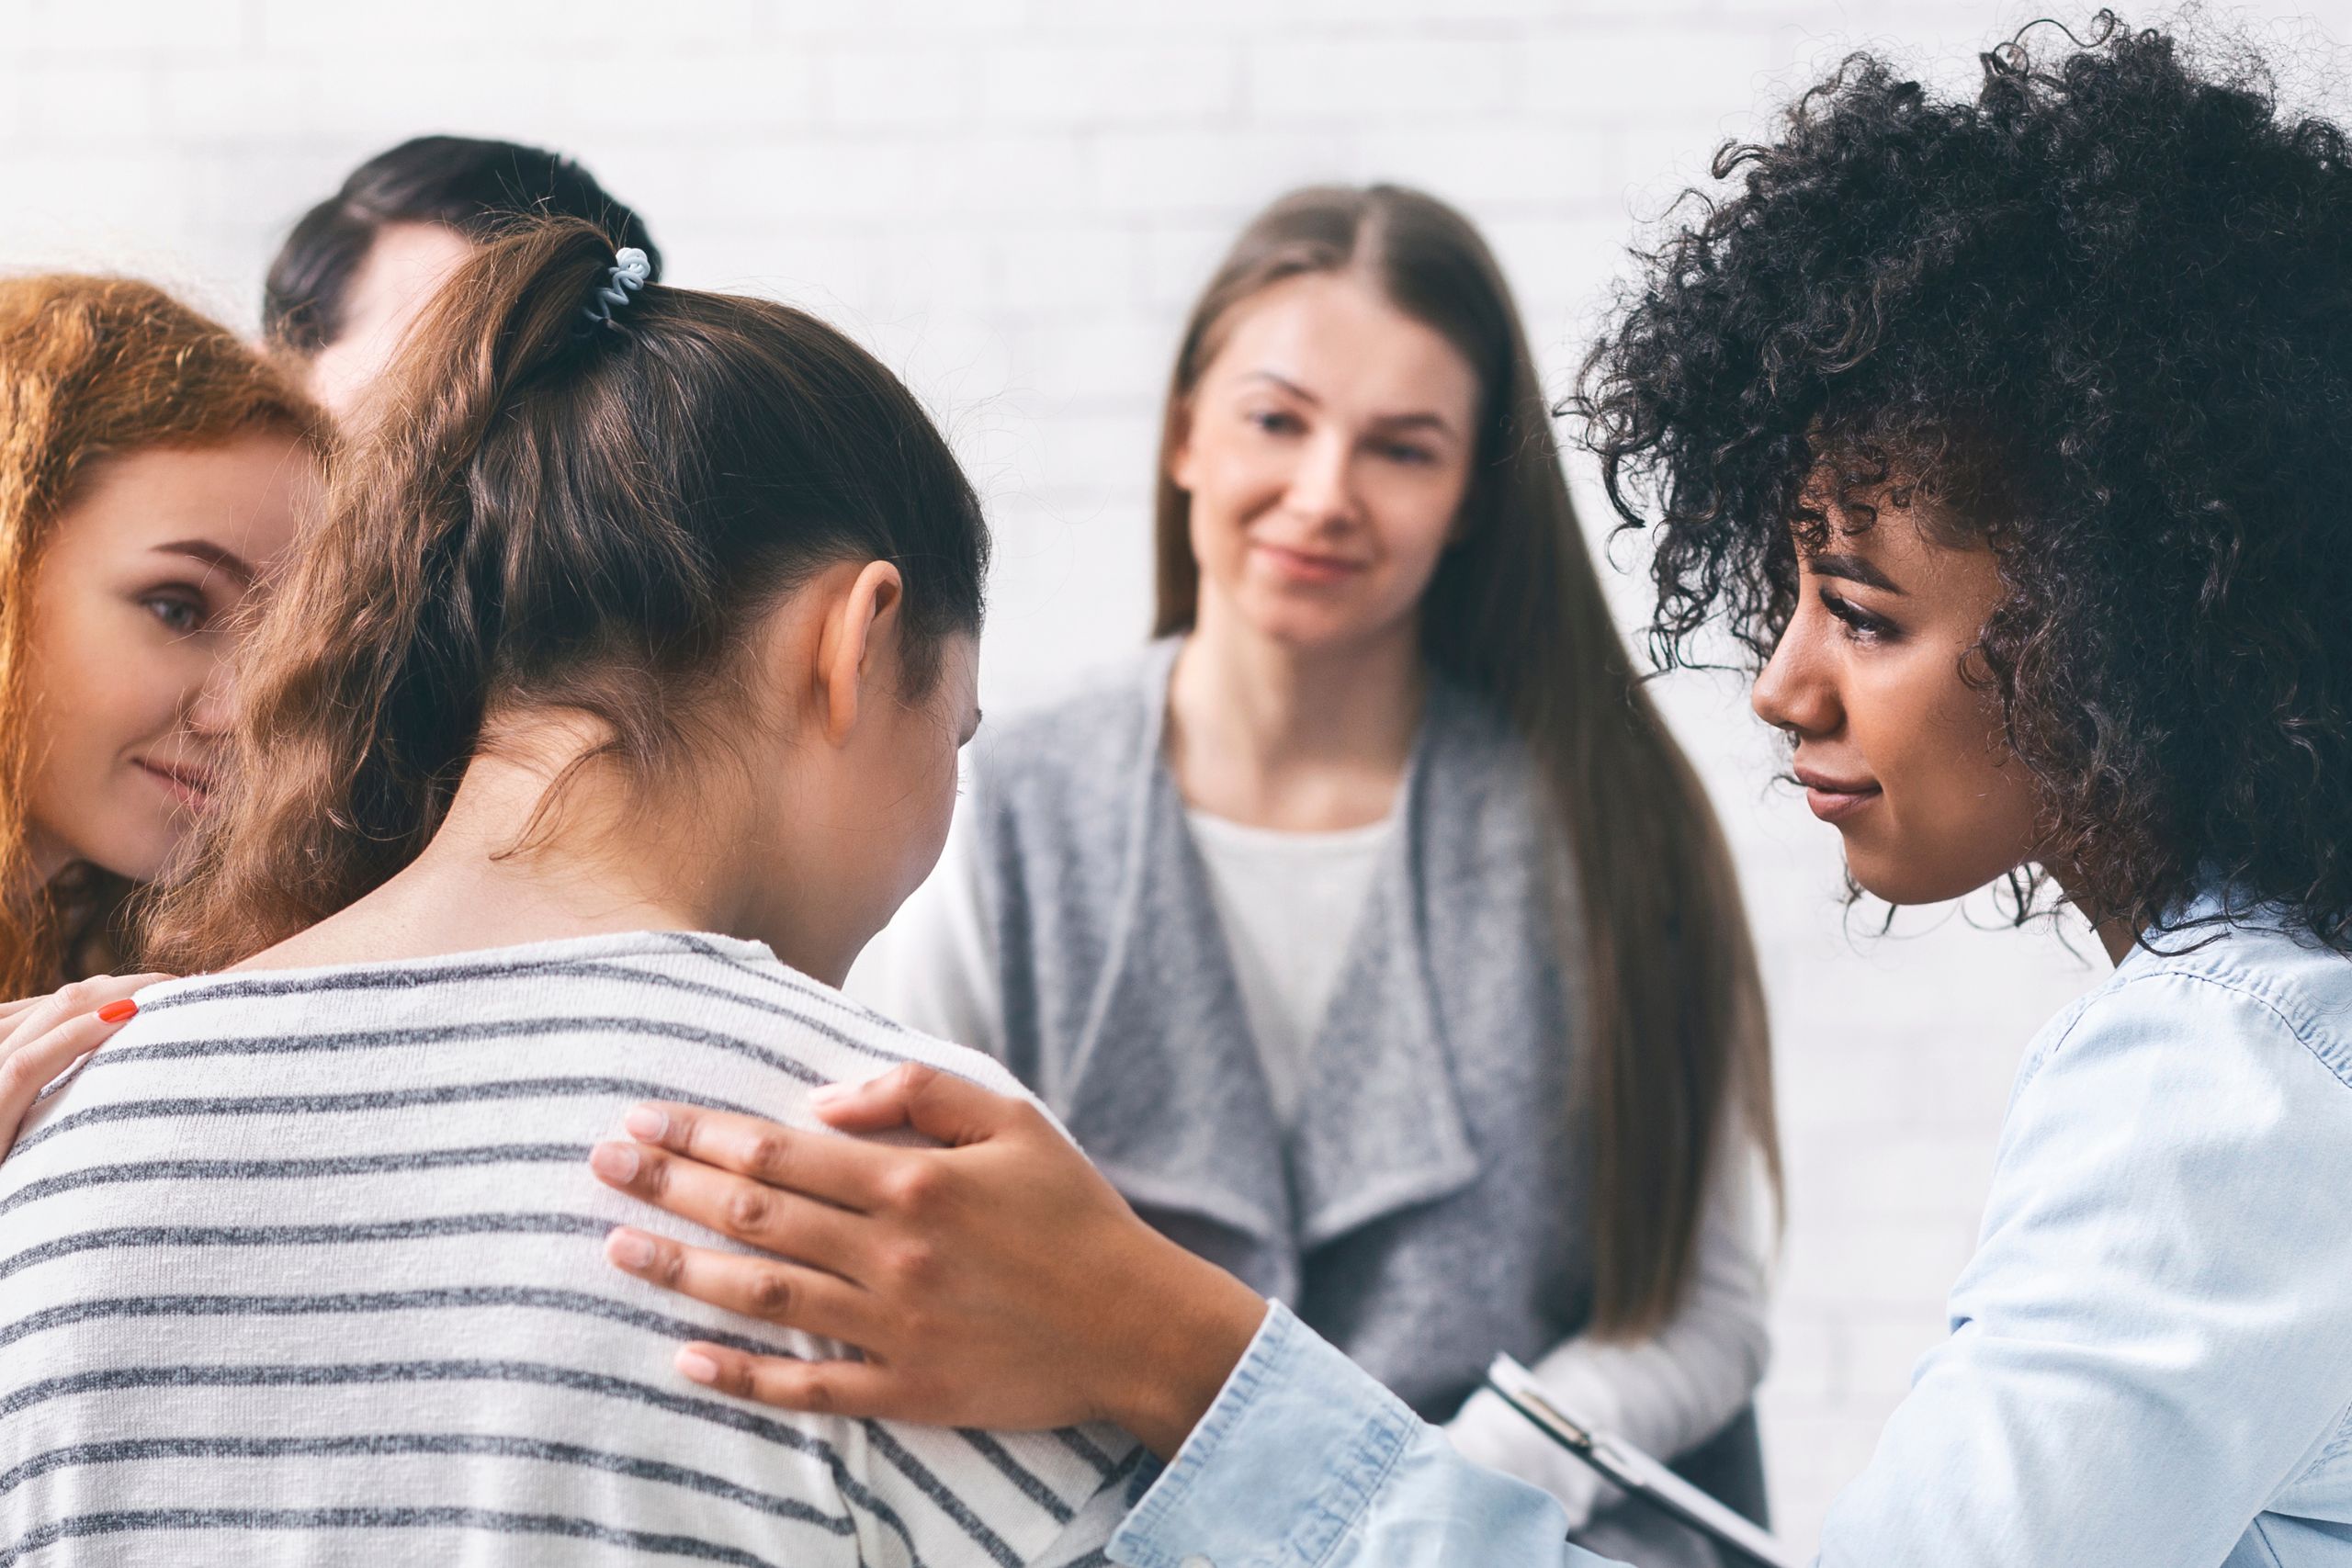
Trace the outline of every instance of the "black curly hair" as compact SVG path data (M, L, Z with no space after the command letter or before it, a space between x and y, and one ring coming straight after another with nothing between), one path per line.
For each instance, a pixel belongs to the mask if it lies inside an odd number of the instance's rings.
M1799 552L1890 507L1995 553L2006 592L1963 669L1996 692L2013 750L2037 777L2045 807L2039 863L2062 868L2065 900L2140 932L2183 930L2182 900L2212 882L2233 890L2230 917L2275 900L2334 948L2352 953L2352 177L2345 132L2323 118L2284 117L2262 61L2241 48L2203 56L2162 31L2129 29L2102 11L2086 39L2041 23L1986 56L1974 98L1943 101L1871 54L1856 54L1797 101L1776 141L1724 146L1694 217L1647 253L1568 400L1624 525L1655 533L1653 649L1662 667L1703 663L1704 631L1724 623L1760 666L1794 610ZM2017 915L2031 913L2041 874L2024 872Z

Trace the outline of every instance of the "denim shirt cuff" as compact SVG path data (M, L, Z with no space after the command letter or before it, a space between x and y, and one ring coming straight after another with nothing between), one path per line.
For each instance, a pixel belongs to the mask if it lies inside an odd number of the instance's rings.
M1362 1518L1422 1424L1394 1395L1275 1301L1240 1362L1177 1456L1122 1525L1108 1549L1114 1560L1140 1568L1317 1568Z

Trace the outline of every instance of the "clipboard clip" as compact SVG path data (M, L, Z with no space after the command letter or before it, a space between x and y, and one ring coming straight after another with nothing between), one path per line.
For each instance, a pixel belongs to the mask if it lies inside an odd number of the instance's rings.
M1596 1454L1600 1443L1592 1432L1544 1399L1540 1391L1524 1384L1515 1388L1507 1388L1496 1379L1492 1367L1482 1380L1483 1385L1523 1415L1531 1417L1561 1445L1589 1460Z
M1526 1369L1507 1356L1498 1356L1486 1375L1483 1384L1525 1418L1609 1482L1695 1529L1745 1562L1762 1568L1803 1568L1803 1560L1784 1543L1689 1483L1652 1457L1560 1409L1537 1386Z

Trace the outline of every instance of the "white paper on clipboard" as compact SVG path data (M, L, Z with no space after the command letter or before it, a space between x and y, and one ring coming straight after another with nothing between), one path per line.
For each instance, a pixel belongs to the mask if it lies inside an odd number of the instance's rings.
M1518 1412L1615 1485L1632 1495L1641 1496L1764 1568L1809 1568L1794 1550L1681 1478L1658 1461L1561 1408L1539 1389L1529 1371L1509 1356L1498 1356L1487 1373L1488 1385Z

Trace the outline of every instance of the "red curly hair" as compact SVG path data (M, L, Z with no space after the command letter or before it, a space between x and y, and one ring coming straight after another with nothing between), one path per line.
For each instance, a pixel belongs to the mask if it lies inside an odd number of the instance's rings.
M230 332L149 284L130 279L60 274L0 279L0 998L46 988L113 956L106 949L116 915L131 888L119 878L82 866L40 888L30 888L27 795L34 743L27 719L32 588L46 546L91 469L110 457L153 447L212 446L257 429L281 430L314 446L324 441L324 419L294 383Z

